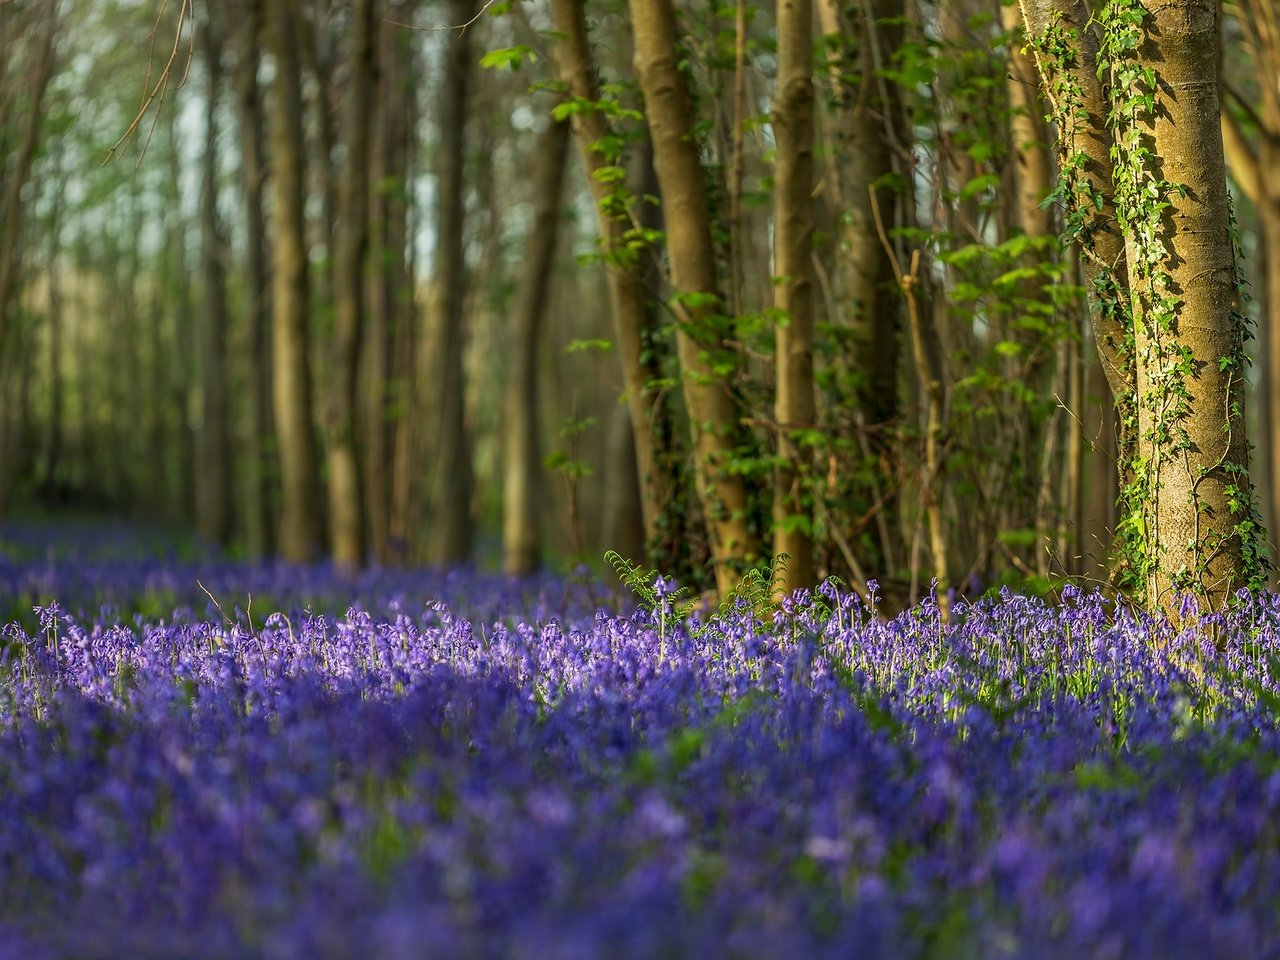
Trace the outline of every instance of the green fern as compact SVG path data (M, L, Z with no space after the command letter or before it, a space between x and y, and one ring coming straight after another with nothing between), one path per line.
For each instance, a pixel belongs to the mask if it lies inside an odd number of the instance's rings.
M619 579L635 596L640 606L652 613L673 613L680 619L686 619L698 607L698 598L690 596L688 586L682 586L664 594L659 594L656 587L660 574L657 569L649 569L628 560L612 549L603 554L605 561L611 565Z
M721 614L729 613L740 601L746 602L755 617L762 620L770 618L777 609L781 598L782 579L789 557L785 554L779 554L767 565L761 565L747 571L739 583L722 598L719 608Z

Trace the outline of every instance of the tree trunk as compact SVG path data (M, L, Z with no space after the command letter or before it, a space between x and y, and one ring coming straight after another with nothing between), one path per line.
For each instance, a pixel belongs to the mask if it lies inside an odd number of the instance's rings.
M778 76L772 119L776 138L774 204L774 245L775 305L780 319L776 329L776 389L775 406L780 464L775 479L773 512L775 557L785 554L788 558L780 582L784 592L814 585L811 493L812 449L805 441L796 442L797 432L816 429L813 365L813 176L814 102L812 68L813 16L811 0L777 0Z
M270 318L268 307L264 189L265 178L262 112L258 79L263 21L262 0L247 0L235 9L239 22L235 84L240 153L240 177L244 204L245 240L244 271L246 331L246 426L244 436L244 454L248 468L242 500L247 551L251 557L260 558L270 552L272 520L272 471L267 452L271 434L271 403L268 379L270 356Z
M409 114L414 105L410 95L412 34L384 18L379 31L378 105L374 113L376 140L370 170L372 194L371 216L374 269L369 274L369 314L366 326L366 370L364 452L364 489L370 554L380 565L390 563L391 499L392 427L405 419L404 404L391 392L395 338L402 326L412 321L405 304L412 302L412 287L406 264L408 242L407 201L408 144L414 124ZM407 11L403 6L387 12L389 18L403 19Z
M201 404L197 436L196 501L196 530L207 544L226 545L232 537L232 469L226 360L226 337L229 320L227 305L225 268L226 246L218 212L218 104L222 78L222 25L213 21L213 9L208 10L202 32L208 83L205 105L205 141L202 161L201 224L201 252L203 291L203 305L197 362Z
M1082 245L1083 267L1091 305L1091 322L1106 379L1119 412L1118 465L1122 483L1127 483L1134 450L1134 374L1132 352L1127 346L1131 331L1128 298L1128 273L1124 255L1124 241L1116 223L1111 152L1114 143L1106 122L1109 108L1097 75L1098 41L1090 26L1090 12L1083 0L1020 0L1026 31L1057 130L1061 167L1072 171L1069 184L1068 234Z
M5 347L10 335L9 326L10 310L15 299L21 264L21 248L25 204L22 193L29 176L38 145L43 121L43 99L53 73L55 57L54 40L58 26L58 3L49 3L46 7L42 34L36 39L31 58L26 67L29 82L26 112L14 158L9 165L8 180L0 194L0 388L2 388L5 372ZM0 521L4 514L4 490L7 480L0 462ZM5 454L5 418L0 416L0 458Z
M663 198L674 295L672 305L677 318L677 346L682 374L682 386L691 426L697 488L709 531L718 592L725 595L737 584L745 567L760 560L760 549L750 523L747 491L743 477L732 469L740 433L738 405L727 384L716 373L712 355L725 349L719 314L724 308L718 289L705 175L693 137L695 116L687 78L678 68L675 14L670 0L629 0L635 39L635 65L644 99L655 164Z
M1263 401L1265 415L1261 419L1267 431L1266 453L1270 470L1270 482L1268 492L1270 523L1280 525L1280 321L1280 280L1280 185L1268 184L1263 202L1258 207L1262 235L1261 242L1265 275L1262 343L1265 353L1263 382L1265 386ZM1265 170L1280 170L1280 133L1267 136L1262 153L1270 164Z
M646 542L652 547L663 538L662 519L673 494L673 484L662 464L665 445L655 427L656 413L653 393L648 384L657 372L649 360L653 352L646 341L653 338L654 326L649 303L651 296L641 259L649 255L647 248L638 255L626 247L623 236L631 225L624 212L616 209L612 189L599 172L612 162L597 148L614 135L604 113L592 106L572 112L573 128L595 205L608 282L615 339L618 345L635 450ZM554 23L561 36L559 54L560 75L572 100L595 105L599 100L599 91L588 39L583 0L551 0Z
M1126 239L1134 315L1138 421L1136 472L1143 491L1144 582L1147 606L1178 616L1179 594L1188 590L1216 610L1240 587L1257 583L1262 565L1254 552L1264 536L1252 507L1244 410L1243 323L1234 312L1237 296L1216 74L1220 28L1215 0L1179 0L1148 10L1141 27L1114 26L1118 33L1139 32L1140 40L1130 59L1112 65L1113 82L1142 69L1154 70L1155 82L1128 96L1116 92L1119 126L1117 162L1127 173L1117 193L1117 210L1130 226ZM1155 104L1148 109L1137 92L1152 96Z
M272 239L273 371L273 395L280 461L283 500L278 544L281 557L292 562L309 562L319 555L322 538L316 440L313 428L308 329L309 313L308 257L303 191L306 174L303 157L302 100L293 4L282 1L268 3L268 40L277 67L268 102L274 207Z
M525 247L528 253L513 309L510 364L504 391L503 441L504 445L503 547L505 572L517 575L531 574L539 565L539 515L537 494L541 469L538 439L538 394L537 373L540 334L555 262L564 174L570 132L568 122L552 120L538 143L533 183L535 216Z
M358 569L365 561L365 533L359 450L357 442L357 389L365 310L365 277L369 229L369 190L368 173L375 64L375 28L377 23L374 0L355 0L351 10L349 63L343 124L346 161L340 186L340 221L335 243L334 283L335 311L329 391L326 408L329 511L332 558L338 567L348 570Z
M877 74L878 65L888 62L901 39L901 26L882 22L900 12L899 0L872 0L868 15L861 6L846 7L837 0L818 0L821 31L842 41L828 49L828 77L834 109L829 137L832 174L824 178L829 204L837 222L838 253L833 280L837 300L835 321L850 330L849 363L857 433L848 439L874 464L886 450L884 428L894 425L899 417L899 358L901 354L902 308L891 259L876 235L872 196L884 223L896 224L900 198L884 181L895 171L892 138L901 121L892 83ZM903 554L896 499L890 498L875 515L879 555L873 558L872 568L892 577ZM876 480L866 497L871 503L882 501L885 494Z
M435 336L424 337L424 345L433 352L419 364L419 372L438 371L433 390L436 413L430 468L433 475L430 519L425 558L434 565L453 565L469 561L472 547L472 501L474 471L465 415L465 376L463 367L465 280L464 232L465 210L465 150L469 87L473 63L472 30L450 33L439 105L440 127L437 175L437 217L433 315ZM468 23L476 13L476 0L449 0L448 13L450 24Z

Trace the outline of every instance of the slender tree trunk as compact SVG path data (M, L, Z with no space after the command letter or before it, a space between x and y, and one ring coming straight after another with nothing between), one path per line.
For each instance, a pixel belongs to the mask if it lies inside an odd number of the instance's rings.
M372 193L371 218L375 265L368 278L370 310L366 330L366 360L364 484L370 555L380 564L390 563L392 435L392 409L398 413L396 424L405 419L402 403L392 406L393 359L396 332L406 320L405 301L411 299L411 284L406 269L407 243L407 172L408 142L413 124L408 114L413 102L409 95L411 42L412 34L384 19L379 31L378 105L374 113L376 143L370 168ZM388 17L403 19L404 7L388 11Z
M1080 218L1074 232L1082 245L1083 267L1091 305L1091 323L1106 379L1119 412L1118 465L1122 483L1128 483L1134 450L1134 371L1132 354L1127 344L1131 328L1128 300L1128 274L1123 239L1116 223L1111 152L1114 143L1107 124L1108 106L1097 72L1098 41L1090 25L1090 12L1083 0L1020 0L1025 26L1048 104L1058 129L1060 164L1072 170L1070 215ZM1053 55L1048 48L1073 35L1065 59Z
M369 230L369 166L375 66L376 6L374 0L355 0L351 10L350 43L343 136L347 157L340 187L340 227L334 240L336 253L334 268L335 319L327 408L329 509L332 558L338 567L349 570L359 568L365 561L365 533L357 427L357 388L365 311L365 277Z
M196 375L192 359L196 351L194 332L198 326L190 279L187 224L183 214L183 160L177 125L177 111L168 111L165 128L168 176L164 178L166 253L163 259L163 306L169 355L158 369L158 383L162 384L166 395L164 420L169 429L169 441L165 448L172 471L169 517L186 524L194 513L194 434L190 424L191 390ZM98 459L97 436L91 438L94 460Z
M49 338L48 370L50 407L41 485L45 494L57 496L62 488L61 466L65 443L65 400L67 381L65 370L66 326L62 286L62 228L64 167L60 158L54 161L55 165L47 183L49 208L47 228L48 236L48 259L47 274L49 305L48 316Z
M472 508L474 473L466 421L463 357L466 265L464 251L465 193L464 167L469 88L474 59L471 29L450 34L439 104L440 128L437 175L437 218L433 316L435 335L423 339L432 352L419 366L420 371L437 370L433 393L437 411L430 466L433 481L426 558L435 565L455 565L470 560L473 533ZM468 23L476 13L476 0L451 0L447 9L451 24Z
M20 270L24 211L23 188L28 179L39 142L43 118L42 103L53 73L55 57L54 40L58 26L58 4L51 3L46 6L43 30L37 39L27 70L29 80L27 106L15 157L11 160L8 181L0 192L0 397L5 373L5 348L10 336L10 311L15 300ZM7 479L0 462L0 521L4 514L4 495ZM5 453L5 418L0 416L0 457Z
M570 130L567 121L552 121L539 141L533 180L536 216L524 248L529 251L513 308L510 368L505 385L503 426L504 456L503 535L505 572L520 575L533 572L539 565L538 483L541 469L538 440L538 392L537 373L540 333L553 275L561 210L564 173Z
M772 119L776 138L774 204L775 230L774 245L775 305L781 317L776 329L776 387L775 410L781 464L776 473L773 510L774 532L773 553L789 557L780 583L785 592L814 585L811 494L812 450L795 436L817 428L813 372L813 179L814 101L812 67L813 47L813 12L811 0L777 0L778 76Z
M828 48L828 81L833 108L829 142L830 172L824 179L829 205L837 219L836 238L838 253L833 274L836 302L835 321L848 328L850 336L849 369L852 375L857 435L849 438L871 463L886 459L885 430L899 419L899 360L901 353L902 308L890 256L879 241L874 223L873 200L885 224L896 224L900 198L885 182L895 170L893 136L901 121L891 82L879 75L877 67L889 62L901 38L901 28L890 19L899 11L899 0L872 0L869 7L843 5L837 0L818 0L818 12L822 33L840 40ZM875 515L879 546L873 569L892 577L903 555L896 499L890 498ZM869 498L874 503L884 501L883 483L893 483L891 478L872 482Z
M1009 101L1009 130L1015 198L1012 229L1035 241L1051 242L1055 234L1051 207L1044 203L1055 185L1044 117L1045 109L1037 95L1037 73L1022 36L1022 17L1016 5L1001 9L1002 26L1010 35L1006 85ZM1061 412L1056 408L1046 421L1038 424L1036 416L1028 410L1012 411L1007 420L1018 461L1029 466L1039 461L1045 476L1030 512L1021 497L1010 497L1007 529L1031 528L1038 531L1032 559L1043 574L1048 572L1050 559L1056 555L1065 562L1072 549L1059 533L1066 529L1061 520L1071 512L1059 495L1063 488L1053 480L1070 474L1079 458L1068 451L1080 451L1080 443L1072 444L1072 430L1079 418L1068 421L1065 439ZM1054 369L1049 355L1040 351L1044 334L1015 328L1001 334L1023 344L1024 354L1009 360L1009 375L1023 379L1036 392L1047 396L1053 385L1051 378L1057 377L1064 385L1071 380L1065 367L1074 364L1069 344L1060 343L1055 351L1059 369ZM1044 244L1030 247L1019 264L1033 273L1018 285L1019 311L1030 311L1034 305L1046 303L1045 274L1039 268L1043 259L1051 255ZM1056 464L1059 442L1064 439L1063 462Z
M295 26L296 13L291 3L283 1L268 3L267 35L277 71L268 98L274 208L272 290L273 397L278 438L283 498L278 548L283 559L298 562L312 561L319 555L322 538L316 440L313 428L308 328L309 312L308 260L303 190L306 176L303 158L302 101Z
M1259 210L1263 236L1261 242L1265 274L1264 287L1265 302L1262 323L1262 339L1265 352L1264 369L1265 393L1263 399L1265 414L1262 420L1269 428L1266 438L1265 455L1269 457L1270 481L1267 497L1271 524L1280 524L1280 321L1280 271L1280 185L1268 184L1264 204ZM1280 169L1280 134L1268 138L1263 153L1272 165L1267 166L1268 171ZM1272 525L1273 536L1277 528Z
M271 401L268 378L271 345L264 195L265 173L261 94L257 78L263 25L263 0L248 0L234 9L239 20L235 81L245 233L244 275L246 330L246 425L244 437L244 457L247 462L247 480L242 497L246 543L250 557L264 557L271 549L273 470L267 452L271 436Z
M717 283L705 174L693 136L694 115L687 77L678 69L675 13L670 0L629 0L635 39L635 66L644 98L656 169L663 196L671 270L683 391L691 425L697 487L709 531L718 592L725 595L737 584L744 568L760 559L760 548L750 524L747 492L743 477L732 469L740 434L738 405L727 384L715 372L712 355L725 349L718 313L724 309Z
M653 338L650 292L640 258L649 255L648 249L638 256L627 248L622 238L631 225L624 212L617 210L611 188L600 172L611 163L597 147L614 135L603 112L590 107L572 112L573 129L595 204L607 275L615 337L618 344L641 491L645 539L652 547L663 538L662 519L673 494L673 483L662 463L666 447L657 429L654 396L648 384L656 372L649 360L653 352L646 341ZM560 32L559 56L560 74L572 99L595 105L599 100L599 91L588 39L583 0L552 0L551 7L556 29Z
M229 321L224 264L227 252L218 210L218 104L223 75L221 25L213 20L211 9L205 20L202 34L208 83L205 107L205 142L202 160L201 227L201 251L203 294L198 365L201 405L197 436L196 503L196 529L206 544L224 545L230 541L232 529L232 469L226 360L226 333Z

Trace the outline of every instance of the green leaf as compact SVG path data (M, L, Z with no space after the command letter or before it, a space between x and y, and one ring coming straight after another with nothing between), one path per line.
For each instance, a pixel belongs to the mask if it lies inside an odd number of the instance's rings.
M612 349L613 345L610 340L594 338L592 339L572 339L565 347L563 352L570 353L598 351L608 351Z
M515 71L527 60L531 62L537 62L537 54L532 48L526 45L517 45L512 47L495 49L487 52L481 57L479 64L481 68L490 69L507 69Z

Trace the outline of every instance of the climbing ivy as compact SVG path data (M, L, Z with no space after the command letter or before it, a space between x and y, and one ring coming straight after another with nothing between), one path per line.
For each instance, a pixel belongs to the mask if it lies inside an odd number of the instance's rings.
M1240 585L1255 589L1265 584L1270 567L1264 545L1265 538L1245 465L1223 462L1200 467L1189 483L1195 517L1209 510L1199 491L1199 481L1219 469L1231 476L1225 492L1235 522L1229 534L1195 536L1193 563L1167 569L1156 506L1165 472L1176 469L1189 470L1194 445L1187 429L1194 412L1190 384L1196 373L1191 348L1176 335L1176 323L1183 304L1168 269L1175 256L1166 222L1170 207L1186 194L1186 186L1163 177L1149 135L1157 112L1157 72L1137 54L1147 36L1149 12L1140 0L1110 0L1094 17L1100 40L1097 71L1108 105L1106 122L1113 138L1110 155L1115 220L1126 242L1128 302L1112 264L1100 263L1094 291L1095 304L1124 311L1126 350L1143 372L1134 395L1117 398L1122 430L1140 431L1135 456L1123 468L1119 535L1121 583L1155 597L1162 579L1178 590L1202 590L1210 562L1235 538L1239 538L1242 565ZM1063 241L1079 243L1086 256L1093 256L1093 240L1105 202L1083 174L1086 156L1072 152L1078 123L1087 116L1077 77L1079 37L1058 18L1032 39L1059 134L1062 154L1060 186L1055 196L1067 209ZM1220 371L1233 370L1233 383L1243 386L1244 342L1251 336L1247 317L1237 309L1232 314L1234 334L1228 354L1218 359ZM1242 419L1242 394L1229 400L1224 429ZM1238 251L1232 250L1237 292L1242 299Z

